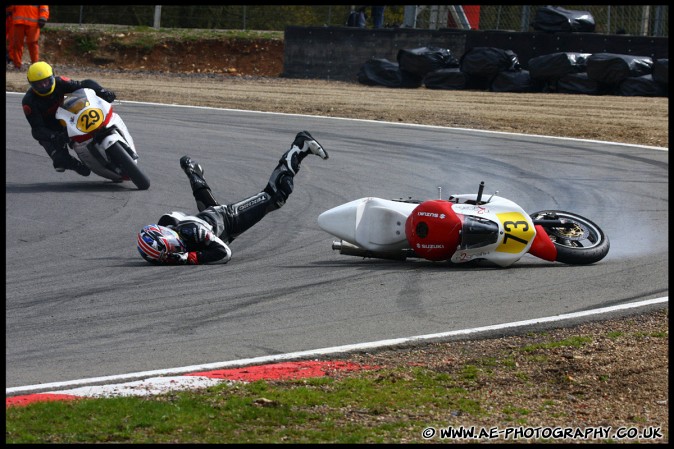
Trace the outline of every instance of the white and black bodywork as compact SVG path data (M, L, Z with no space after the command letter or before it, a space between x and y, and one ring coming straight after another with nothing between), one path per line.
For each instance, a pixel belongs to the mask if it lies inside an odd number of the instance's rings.
M118 182L130 180L141 190L149 189L150 184L149 178L140 170L137 164L138 156L133 139L121 117L114 111L112 105L95 94L94 90L87 88L81 88L67 95L62 104L58 109L55 116L67 130L71 146L82 163L99 176Z

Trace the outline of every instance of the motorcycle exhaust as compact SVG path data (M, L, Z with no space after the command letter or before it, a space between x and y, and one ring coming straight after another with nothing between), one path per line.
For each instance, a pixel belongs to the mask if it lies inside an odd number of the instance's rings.
M406 252L375 252L367 250L351 244L342 240L338 241L333 241L332 246L332 250L338 250L341 255L347 255L368 258L373 258L404 261L408 256L412 256L414 254L406 254Z

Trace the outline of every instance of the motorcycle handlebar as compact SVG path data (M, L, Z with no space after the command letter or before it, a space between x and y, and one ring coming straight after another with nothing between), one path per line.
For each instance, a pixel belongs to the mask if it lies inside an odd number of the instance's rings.
M480 181L482 182L480 183L476 200L476 202L478 205L479 203L480 205L483 192L485 185L484 181Z

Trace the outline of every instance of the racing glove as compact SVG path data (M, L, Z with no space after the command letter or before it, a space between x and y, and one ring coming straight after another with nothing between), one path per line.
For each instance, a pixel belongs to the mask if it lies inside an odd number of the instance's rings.
M191 265L195 265L199 264L196 252L187 252L183 253L165 253L160 257L160 261L166 264L179 265L185 265L189 264Z
M164 252L160 257L160 261L166 264L184 265L188 263L188 253L176 253Z
M104 89L101 89L101 90L98 94L99 97L110 103L111 103L116 99L116 95L113 91Z

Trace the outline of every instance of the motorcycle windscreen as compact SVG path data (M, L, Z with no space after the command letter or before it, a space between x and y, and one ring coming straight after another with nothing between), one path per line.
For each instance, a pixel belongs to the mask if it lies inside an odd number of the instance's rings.
M79 113L82 109L89 106L88 100L86 96L82 94L78 95L73 95L65 99L62 107L72 113L75 114Z

